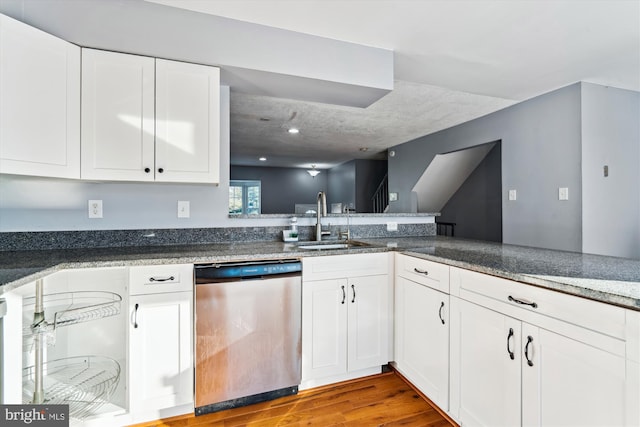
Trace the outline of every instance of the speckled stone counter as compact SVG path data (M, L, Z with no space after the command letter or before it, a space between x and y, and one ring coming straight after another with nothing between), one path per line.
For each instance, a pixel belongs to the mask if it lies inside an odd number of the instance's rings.
M62 269L178 263L198 263L283 258L376 252L393 250L453 266L464 268L562 292L618 305L640 311L640 261L620 258L600 256L442 237L402 237L394 238L356 239L370 245L346 250L328 250L324 251L302 250L297 245L271 241L261 242L114 248L28 251L0 251L0 293L10 290Z

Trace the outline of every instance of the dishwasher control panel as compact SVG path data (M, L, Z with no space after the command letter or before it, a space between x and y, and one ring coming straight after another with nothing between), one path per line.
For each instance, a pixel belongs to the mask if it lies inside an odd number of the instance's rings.
M272 276L279 275L301 274L302 268L302 263L298 260L279 260L275 261L255 261L243 263L230 263L199 265L195 266L196 283L201 283L219 280L224 281L230 279L240 280L245 279L255 279Z

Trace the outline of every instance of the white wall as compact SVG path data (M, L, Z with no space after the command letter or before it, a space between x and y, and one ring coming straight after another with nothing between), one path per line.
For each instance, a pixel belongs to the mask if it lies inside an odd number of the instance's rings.
M582 185L583 189L582 210L583 236L582 252L636 258L640 257L640 93L587 83L582 83ZM605 177L603 171L604 165L608 166L609 176Z

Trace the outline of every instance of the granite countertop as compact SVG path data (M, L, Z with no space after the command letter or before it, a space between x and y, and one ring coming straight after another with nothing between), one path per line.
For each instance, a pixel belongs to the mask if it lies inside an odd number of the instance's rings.
M215 244L85 249L34 251L12 251L0 252L0 294L62 269L163 264L222 262L236 260L250 260L332 255L351 253L367 253L393 250L446 264L617 305L640 311L640 261L620 258L534 248L435 236L430 237L374 238L357 240L371 245L344 250L300 250L296 244L277 242L223 243Z

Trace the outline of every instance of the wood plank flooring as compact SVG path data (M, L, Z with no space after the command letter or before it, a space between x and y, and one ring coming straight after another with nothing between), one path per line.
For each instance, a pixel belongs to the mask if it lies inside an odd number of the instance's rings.
M186 415L138 425L142 427L198 427L210 426L231 427L244 426L261 427L284 426L356 426L360 427L377 426L395 426L452 427L451 423L447 420L422 397L400 376L394 372L390 372L366 378L304 391L295 396L289 396L270 401L200 416Z

